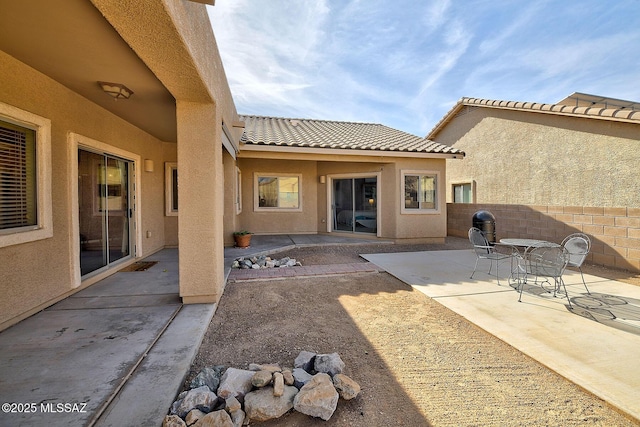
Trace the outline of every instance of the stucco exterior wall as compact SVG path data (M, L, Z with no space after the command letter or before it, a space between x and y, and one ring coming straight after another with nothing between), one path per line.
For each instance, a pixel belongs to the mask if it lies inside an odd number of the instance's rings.
M434 159L427 160L413 159L401 159L396 164L395 183L396 199L395 210L397 217L396 239L417 239L423 241L438 243L443 242L446 235L446 218L447 214L445 177L448 172L446 160ZM432 212L408 213L402 213L401 208L403 195L402 190L404 183L401 178L403 171L422 171L430 174L437 173L437 210Z
M237 229L246 229L257 234L308 233L325 233L330 230L331 220L330 201L331 179L355 177L378 176L379 237L403 241L442 242L446 235L445 174L446 164L444 159L418 159L374 156L350 159L346 157L340 158L336 156L307 156L310 160L301 160L299 155L285 159L263 158L240 158L238 162L242 175L242 191L243 209L236 224ZM254 198L255 172L261 173L286 174L302 174L302 210L298 212L256 212ZM438 174L439 211L435 212L402 213L403 191L402 171L418 171ZM230 234L230 230L225 229L225 239ZM320 176L325 177L325 183L320 183ZM355 236L365 236L355 232ZM231 189L231 183L225 187Z
M241 158L238 162L242 175L242 203L243 209L238 222L239 227L258 234L282 234L289 233L308 234L317 233L318 214L317 203L318 199L317 174L317 162L313 161L267 160ZM275 175L282 174L301 174L300 193L301 211L256 211L254 201L255 173L267 173Z
M640 207L640 183L637 166L640 162L640 125L593 119L475 107L465 107L433 140L453 146L466 152L464 160L447 160L447 200L452 202L451 182L476 182L475 202L480 203L530 204L537 205L610 207Z
M152 159L156 165L154 173L145 173L139 164L141 221L139 225L144 231L151 230L151 237L142 239L138 244L138 255L148 254L164 246L165 222L163 216L164 176L160 168L164 161L162 143L155 138L90 102L47 77L0 51L0 101L51 120L52 184L53 222L53 237L28 243L0 248L0 287L3 297L0 301L0 330L69 293L77 290L80 285L78 281L79 261L73 251L71 218L73 209L78 209L71 202L72 185L77 185L77 178L71 177L72 164L68 148L68 134L74 133L88 137L113 147L135 153L143 159Z

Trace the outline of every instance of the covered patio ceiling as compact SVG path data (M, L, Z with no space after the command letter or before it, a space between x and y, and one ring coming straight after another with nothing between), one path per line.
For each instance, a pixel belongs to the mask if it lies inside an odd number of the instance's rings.
M176 142L176 113L175 100L172 95L107 21L91 2L86 0L44 1L34 0L4 1L0 18L0 49L116 115L163 141ZM99 81L123 84L135 93L129 99L116 101L100 88Z

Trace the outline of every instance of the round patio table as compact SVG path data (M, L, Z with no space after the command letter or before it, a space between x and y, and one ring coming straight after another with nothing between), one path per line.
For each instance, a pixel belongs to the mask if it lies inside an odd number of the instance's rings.
M500 243L503 244L513 246L517 248L524 248L524 253L525 255L530 248L539 247L554 247L561 246L555 243L537 239L513 238L500 239ZM518 258L516 268L512 270L509 280L509 283L513 288L514 284L516 288L524 283L527 283L527 273L523 253Z
M500 239L500 243L513 246L520 247L528 248L533 247L556 246L560 246L558 244L542 240L536 239L512 238L503 238L505 239Z

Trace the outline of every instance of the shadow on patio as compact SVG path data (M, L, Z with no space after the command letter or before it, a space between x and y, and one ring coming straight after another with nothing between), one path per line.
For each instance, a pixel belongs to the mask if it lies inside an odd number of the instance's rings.
M640 346L640 320L639 314L640 287L585 274L585 279L593 295L586 295L579 273L567 270L563 276L571 299L576 305L571 316L565 296L553 298L552 293L537 292L524 292L522 303L518 303L518 294L506 282L508 277L503 277L505 284L498 286L493 277L481 272L475 279L468 279L475 263L475 256L472 250L417 252L409 254L382 254L362 255L367 259L485 330L633 417L640 420L640 406L636 395L640 385L640 368L636 362L637 350ZM606 312L604 305L610 308Z

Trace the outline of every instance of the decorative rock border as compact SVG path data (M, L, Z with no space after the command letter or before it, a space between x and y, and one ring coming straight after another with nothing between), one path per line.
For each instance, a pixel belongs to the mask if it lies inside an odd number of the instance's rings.
M251 421L260 422L281 417L292 409L313 417L329 420L336 409L339 399L349 400L357 397L360 392L360 385L343 373L345 365L337 353L324 354L302 351L295 360L293 369L283 369L277 364L250 364L248 370L219 366L204 368L191 382L190 389L179 394L163 423L163 427L195 427L218 426L238 427L248 425Z
M248 257L240 257L235 259L232 264L232 268L241 269L252 269L273 268L286 267L301 266L302 264L294 259L287 257L278 260L274 260L270 257L265 255L260 256Z

